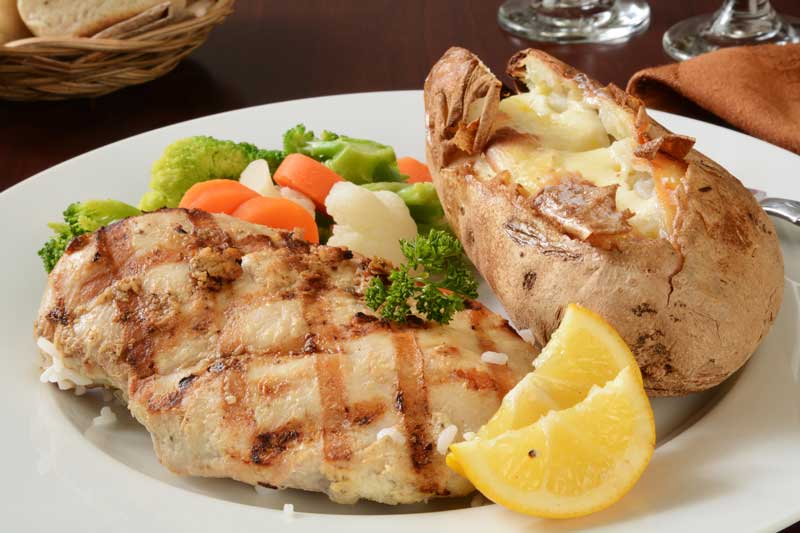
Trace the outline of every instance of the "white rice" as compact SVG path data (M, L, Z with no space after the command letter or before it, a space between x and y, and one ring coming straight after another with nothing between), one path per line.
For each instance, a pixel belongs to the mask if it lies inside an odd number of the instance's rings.
M526 342L530 344L535 344L535 339L531 329L522 329L517 331L517 332L522 339Z
M458 428L454 425L449 425L442 430L439 435L437 441L437 450L439 454L444 455L446 454L449 447L452 443L456 436L458 432Z
M476 433L474 432L466 432L464 433L463 434L463 438L465 441L469 441L473 440L476 436Z
M117 421L117 417L115 413L107 406L103 406L100 411L100 415L94 418L91 425L98 426L107 426L112 424Z
M225 398L226 403L231 404L232 404L236 403L237 399L235 395L226 395Z
M43 337L37 338L37 345L43 352L51 357L52 361L51 366L45 369L40 376L41 383L56 383L62 391L75 388L79 386L83 387L92 384L92 380L82 375L76 371L65 367L63 355L59 349L51 342Z
M376 438L377 442L385 438L389 438L399 444L403 444L405 441L405 436L398 430L394 427L387 427L389 428L384 428L378 431Z
M476 492L474 496L472 498L470 502L470 507L479 507L485 505L486 501L487 501L484 496L480 493Z
M284 503L283 508L284 519L290 522L294 521L294 505L289 503Z
M485 351L481 356L481 361L488 364L502 365L506 365L508 361L508 356L504 353L489 351Z

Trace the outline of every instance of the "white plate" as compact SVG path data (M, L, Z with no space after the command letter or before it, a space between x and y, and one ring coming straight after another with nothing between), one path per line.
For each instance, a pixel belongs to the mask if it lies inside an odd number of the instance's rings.
M632 492L611 509L583 519L558 522L523 517L493 505L468 509L468 499L398 507L367 504L339 507L320 495L285 490L261 497L249 487L232 481L180 478L171 474L157 463L146 431L126 416L124 406L113 406L121 421L109 430L87 429L103 401L91 394L81 397L39 383L31 326L46 279L35 251L48 236L46 221L55 220L68 203L82 199L111 197L135 203L146 187L150 166L169 142L185 136L203 134L252 142L265 147L279 146L282 132L300 121L314 129L327 129L388 142L400 153L423 158L423 112L420 91L333 96L267 105L194 120L120 141L58 165L0 194L1 232L7 245L0 284L7 300L0 313L5 348L0 383L5 394L0 409L4 437L0 443L0 514L6 531L109 529L115 531L265 531L286 526L281 505L294 502L297 513L292 524L294 531L407 531L411 528L484 531L487 527L507 531L594 530L598 531L775 530L800 519L800 337L797 332L800 271L800 231L783 223L779 225L786 261L785 301L772 331L747 367L723 386L702 395L655 401L660 444L648 469ZM767 190L771 195L800 198L800 158L784 150L724 128L664 113L652 113L669 128L698 137L698 148L724 165L749 186Z

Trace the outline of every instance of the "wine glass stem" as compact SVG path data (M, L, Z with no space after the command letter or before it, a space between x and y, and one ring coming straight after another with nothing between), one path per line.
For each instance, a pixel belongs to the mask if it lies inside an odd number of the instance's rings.
M753 39L765 39L781 30L782 21L773 8L769 0L725 0L722 6L714 16L707 36L712 39L727 40L732 39L741 41Z
M766 16L774 11L769 0L726 0L722 10L729 10L739 14L758 17Z

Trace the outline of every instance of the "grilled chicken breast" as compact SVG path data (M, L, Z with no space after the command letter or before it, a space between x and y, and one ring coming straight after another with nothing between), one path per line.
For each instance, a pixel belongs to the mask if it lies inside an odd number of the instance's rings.
M386 265L340 248L310 245L286 233L221 215L175 209L136 216L75 239L50 276L35 326L35 334L54 343L66 368L90 379L93 385L120 388L134 417L150 431L158 459L177 474L232 478L248 483L326 492L334 501L349 503L362 498L393 504L423 501L432 497L464 495L472 490L471 484L448 469L436 445L441 430L456 424L460 441L464 432L475 431L496 411L503 396L530 368L536 350L518 337L505 320L472 302L446 326L415 320L398 326L377 319L361 297L371 277L387 275ZM480 357L485 350L507 353L508 365L485 364ZM44 368L52 364L52 356L42 352ZM378 439L379 431L388 427L390 437Z

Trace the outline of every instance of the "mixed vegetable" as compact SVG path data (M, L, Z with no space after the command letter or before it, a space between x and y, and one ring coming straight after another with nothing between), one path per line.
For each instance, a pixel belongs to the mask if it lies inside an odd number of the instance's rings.
M275 170L283 158L283 152L279 150L262 150L251 144L220 140L205 136L195 136L176 141L166 148L161 158L154 163L151 173L150 190L145 193L140 202L139 206L142 211L153 211L163 207L177 207L184 193L194 184L213 179L223 179L238 180L240 175L250 162L262 158Z
M64 222L49 224L56 234L38 251L49 273L74 237L126 217L166 207L192 208L229 215L258 224L294 231L309 242L345 246L365 255L385 257L398 265L387 286L375 284L370 287L369 302L384 318L403 321L410 312L410 298L416 302L417 311L431 319L446 322L463 306L463 297L473 297L476 288L462 257L460 243L451 235L426 164L409 157L397 158L392 147L373 141L324 131L318 136L300 124L284 133L282 149L265 150L249 143L239 143L202 136L181 139L168 146L152 168L149 190L142 196L138 208L113 200L93 200L71 204L64 212Z
M464 309L465 298L477 298L477 283L464 256L460 242L451 233L433 229L425 236L421 235L412 241L401 240L400 245L407 262L394 269L388 277L388 285L378 277L372 278L365 295L367 305L387 320L403 322L412 314L412 304L426 319L448 324L456 312Z
M70 204L63 213L64 223L48 223L50 228L54 230L55 235L48 240L38 252L44 264L46 271L50 272L63 254L69 243L76 237L82 234L92 232L107 224L120 219L140 214L140 210L125 203L113 200L91 200L83 202Z

